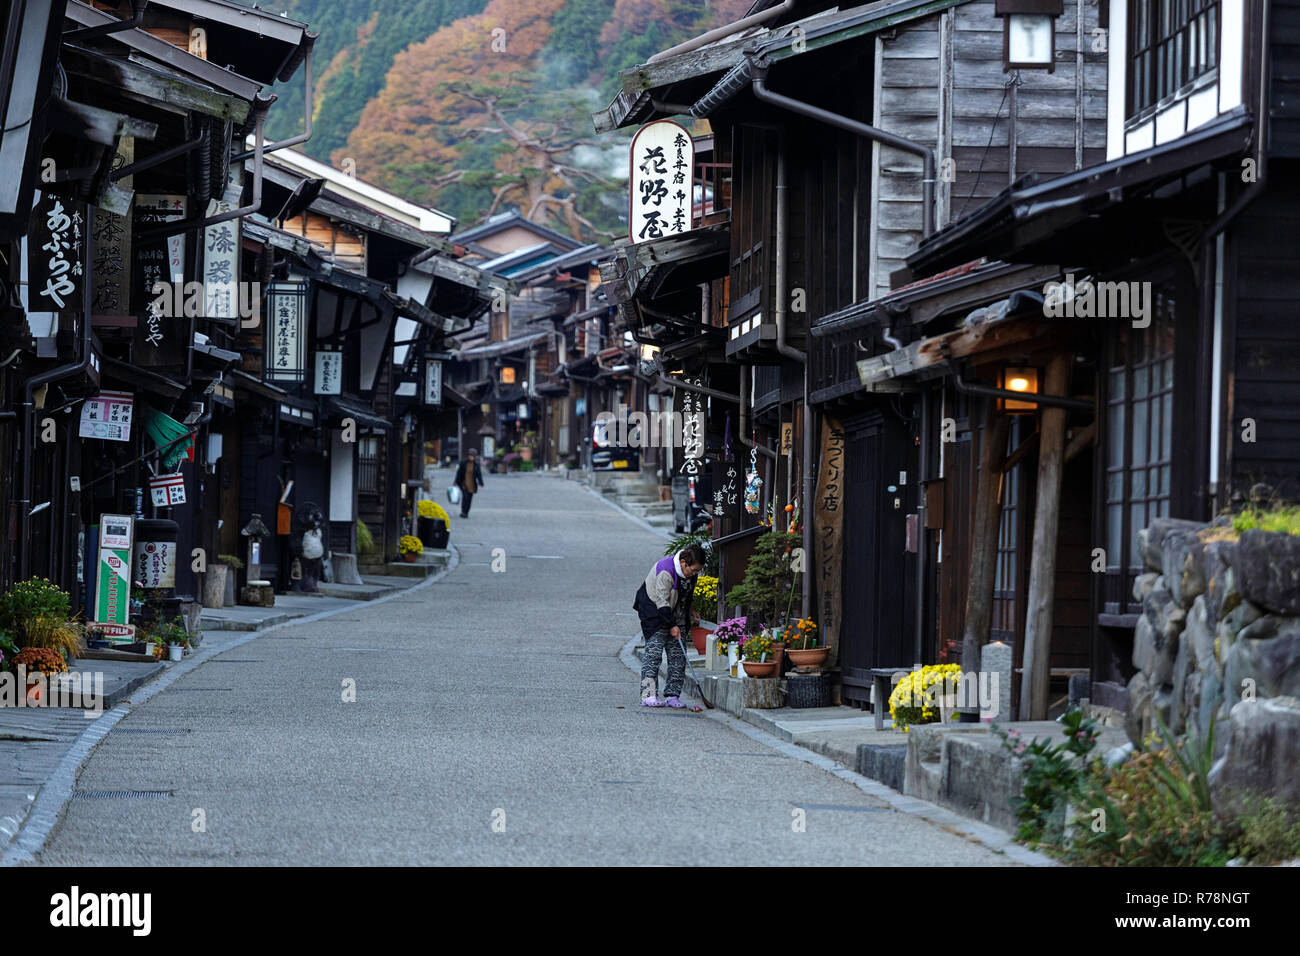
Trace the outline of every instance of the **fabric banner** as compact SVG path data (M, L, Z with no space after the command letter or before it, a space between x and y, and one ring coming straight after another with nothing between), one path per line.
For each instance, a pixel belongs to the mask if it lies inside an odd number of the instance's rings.
M821 441L820 466L815 511L815 553L818 598L816 620L827 647L831 648L831 661L837 660L842 608L842 561L844 493L846 484L844 472L845 436L839 420L824 414Z

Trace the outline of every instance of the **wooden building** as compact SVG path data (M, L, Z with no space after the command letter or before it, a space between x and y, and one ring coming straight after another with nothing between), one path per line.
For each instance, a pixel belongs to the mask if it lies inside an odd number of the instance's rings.
M816 614L837 652L845 701L867 701L872 667L900 667L945 658L961 639L963 609L959 593L970 530L959 463L970 446L964 397L901 391L885 395L866 392L858 378L857 361L911 339L912 320L889 293L912 279L900 273L920 242L1032 169L1044 178L1067 173L1104 157L1107 66L1090 45L1098 19L1097 3L1069 3L1055 22L1055 69L1050 73L1004 72L1002 25L991 2L912 2L897 0L841 9L817 2L774 14L767 22L693 49L671 50L623 74L621 93L595 120L598 130L643 123L672 114L708 118L726 189L698 191L727 196L728 214L721 226L705 226L670 242L683 252L676 285L665 274L671 254L632 246L624 274L639 281L631 296L634 323L655 317L665 352L697 347L709 354L721 380L738 399L739 453L766 457L764 493L781 504L796 500L818 512L802 525L806 553L812 557L802 612ZM842 444L844 474L830 499L816 494L818 460L831 440ZM736 548L734 568L742 568L758 518L741 514L722 529L723 557ZM921 441L934 423L955 415L962 454ZM924 519L924 499L949 493L948 527ZM842 554L834 569L818 567L819 553ZM949 611L939 610L935 590L947 588ZM833 528L835 548L823 551Z

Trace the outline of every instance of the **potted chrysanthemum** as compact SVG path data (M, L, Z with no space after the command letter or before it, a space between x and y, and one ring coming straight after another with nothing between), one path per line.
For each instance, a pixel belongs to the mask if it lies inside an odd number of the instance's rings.
M825 663L829 650L826 646L819 646L817 626L810 618L800 618L792 628L786 629L786 654L797 667L819 666Z
M719 623L714 632L718 642L717 648L718 654L727 654L728 670L732 676L738 676L737 671L740 647L747 634L747 617L741 616L724 621Z
M417 536L407 534L402 536L399 540L399 552L406 563L415 563L424 550L424 546L422 542Z
M417 504L417 527L421 541L428 548L447 548L449 536L449 517L446 511L436 502L430 499L421 499Z

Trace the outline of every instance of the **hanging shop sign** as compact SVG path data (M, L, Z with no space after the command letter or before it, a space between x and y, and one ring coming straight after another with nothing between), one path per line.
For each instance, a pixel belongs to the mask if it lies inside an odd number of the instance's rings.
M182 473L178 472L173 474L156 475L149 478L149 484L152 503L158 507L168 507L186 503L186 495L184 477Z
M151 266L148 273L140 272L137 277L145 283L143 287L147 290L152 288L152 283L157 281L184 282L184 277L186 238L184 234L167 237L165 242L137 244L137 262L142 267L147 263ZM158 194L136 194L134 219L138 226L143 226L183 220L188 215L188 197L184 195ZM147 256L140 255L147 250L151 253Z
M680 390L684 458L678 473L689 477L699 477L704 473L705 449L704 396L699 392ZM683 375L681 381L701 387L707 386L703 375Z
M207 318L235 320L238 316L239 302L238 290L240 238L238 220L229 220L205 227L203 251L204 313ZM211 217L230 211L231 203L213 200L209 204L206 216Z
M129 626L133 518L129 516L105 514L100 519L98 570L96 582L95 622L121 626ZM119 632L105 636L112 640L130 640L131 634Z
M339 351L316 351L315 356L315 382L314 393L320 395L341 395L341 379L343 368L343 353Z
M130 270L132 247L132 219L130 215L121 215L101 208L96 211L91 228L93 240L90 270L92 286L91 299L91 314L125 316L130 314ZM111 166L115 171L134 162L134 136L123 135ZM125 190L133 189L133 176L128 176L119 181L118 185Z
M303 332L306 293L305 282L276 282L269 287L268 296L270 342L266 354L265 379L280 381L302 381L305 375L304 337Z
M85 280L85 260L87 249L87 223L84 203L45 193L36 205L27 242L29 296L28 311L32 313L81 312Z
M630 242L637 243L684 233L691 230L694 154L694 145L688 132L678 123L663 119L641 127L633 138L631 146L629 188L629 224Z
M715 518L720 518L739 521L743 512L743 488L740 466L734 461L716 462L712 466L713 488L713 507L712 512Z
M79 436L85 438L96 438L124 442L129 441L134 408L134 394L129 392L102 391L96 395L87 399L82 405Z
M425 370L424 404L438 406L442 405L442 362L426 359Z

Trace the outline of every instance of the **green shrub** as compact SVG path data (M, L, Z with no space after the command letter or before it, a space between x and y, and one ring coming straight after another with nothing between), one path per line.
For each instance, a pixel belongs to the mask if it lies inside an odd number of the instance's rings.
M1233 521L1233 528L1239 532L1254 529L1296 535L1300 535L1300 505L1294 506L1277 506L1266 509L1249 508L1236 516Z
M375 548L375 542L372 534L365 522L358 518L356 522L357 544L359 553L367 553L372 552Z

